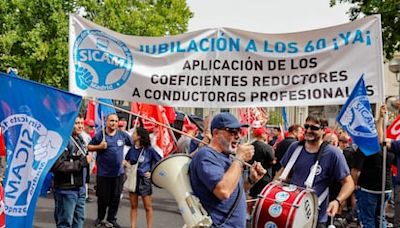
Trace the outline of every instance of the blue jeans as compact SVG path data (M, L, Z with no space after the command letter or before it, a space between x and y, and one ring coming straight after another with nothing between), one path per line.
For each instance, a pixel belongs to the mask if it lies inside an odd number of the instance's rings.
M54 217L56 222L56 226L59 228L82 228L84 223L85 215L85 200L86 194L84 188L79 188L81 189L76 191L72 190L62 190L56 189L54 193L55 205Z
M358 189L356 192L357 203L359 219L364 228L372 228L379 227L380 220L381 198L381 194L377 194L368 192ZM390 197L390 193L385 193L385 198L384 205L386 205ZM387 223L384 215L383 220L383 228L387 228Z

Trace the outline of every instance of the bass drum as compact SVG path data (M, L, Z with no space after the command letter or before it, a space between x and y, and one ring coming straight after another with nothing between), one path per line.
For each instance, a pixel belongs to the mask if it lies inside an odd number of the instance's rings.
M312 191L293 185L274 181L265 186L261 193L259 198L256 203L252 219L252 227L255 228L298 228L302 227L307 228L316 228L318 217L318 200L316 194Z

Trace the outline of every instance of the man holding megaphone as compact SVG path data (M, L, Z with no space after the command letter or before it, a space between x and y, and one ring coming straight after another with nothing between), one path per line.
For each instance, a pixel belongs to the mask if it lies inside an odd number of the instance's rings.
M254 148L251 144L247 143L239 145L240 133L240 128L249 126L240 123L231 113L223 112L215 116L212 121L210 127L212 138L210 144L201 148L194 156L189 168L190 179L192 188L195 195L200 199L201 203L211 217L213 222L213 227L246 227L246 207L245 192L255 183L262 178L266 172L260 163L256 162L251 166L249 175L245 181L242 177L244 162L251 160L254 153Z

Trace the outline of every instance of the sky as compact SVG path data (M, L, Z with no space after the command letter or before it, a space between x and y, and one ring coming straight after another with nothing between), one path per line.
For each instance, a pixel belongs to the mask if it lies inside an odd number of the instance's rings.
M193 31L201 29L210 28L227 27L250 31L265 33L283 33L303 31L332 26L349 22L347 11L350 5L339 4L334 7L329 7L329 0L186 0L194 16L189 22L189 31Z

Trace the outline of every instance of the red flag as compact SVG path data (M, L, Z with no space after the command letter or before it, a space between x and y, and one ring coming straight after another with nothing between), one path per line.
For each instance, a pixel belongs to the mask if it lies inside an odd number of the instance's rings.
M6 156L6 151L4 139L1 128L0 131L0 156Z
M387 138L399 140L400 138L400 116L398 116L390 125L387 129L386 132Z
M93 101L89 101L87 104L86 118L85 119L86 121L89 120L95 121L95 103Z
M176 115L173 107L167 106L162 107L164 108L165 114L167 119L170 124L174 123L176 119Z
M131 109L130 111L136 114L138 114L140 109L140 103L136 102L132 102L131 105Z
M176 149L174 140L170 130L167 128L155 124L150 121L143 119L142 121L145 128L151 132L153 132L154 140L153 147L159 152L162 157L166 157ZM146 104L142 103L140 106L140 111L141 115L147 118L152 119L163 124L167 125L168 123L164 107L156 105Z
M268 121L269 119L268 113L264 110L264 108L259 107L257 108L241 108L239 109L240 123L247 123L251 125L252 125L254 121L259 121L263 127Z

